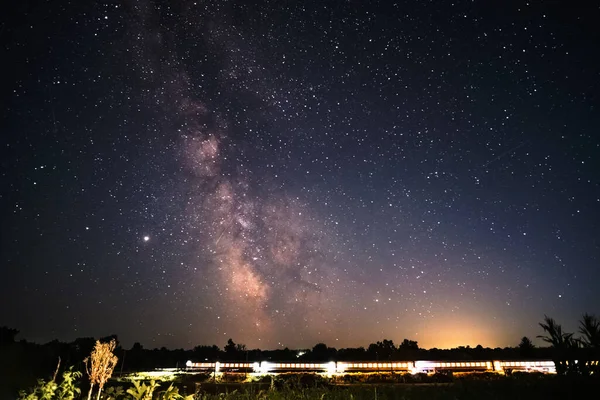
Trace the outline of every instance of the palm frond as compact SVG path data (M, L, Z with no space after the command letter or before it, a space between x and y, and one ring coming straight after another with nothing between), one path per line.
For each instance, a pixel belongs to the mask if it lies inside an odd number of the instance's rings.
M592 347L600 348L600 321L594 315L584 314L580 323L579 331L583 336L582 341L585 346Z

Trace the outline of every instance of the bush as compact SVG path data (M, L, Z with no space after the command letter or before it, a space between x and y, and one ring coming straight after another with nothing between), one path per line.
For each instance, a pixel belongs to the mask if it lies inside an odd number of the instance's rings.
M19 400L72 400L80 395L81 391L76 384L76 379L82 376L81 372L73 371L71 366L67 371L63 372L60 384L56 382L56 373L54 378L46 383L44 379L39 379L36 386L35 386L28 391L20 391L19 396Z

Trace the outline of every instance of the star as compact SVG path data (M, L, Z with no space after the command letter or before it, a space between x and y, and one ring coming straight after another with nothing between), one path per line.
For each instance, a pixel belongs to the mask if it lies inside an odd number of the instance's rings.
M69 26L77 33L64 38L43 24L29 24L23 35L22 15L8 16L2 32L20 38L4 51L14 68L4 75L7 125L26 135L5 135L0 151L0 176L10 195L2 196L0 247L0 299L21 299L17 307L0 308L0 319L22 330L18 339L65 340L75 319L80 331L93 336L111 332L135 342L175 348L223 343L230 337L249 346L305 348L320 342L349 348L385 338L401 340L421 332L419 346L473 345L514 346L517 336L542 334L536 322L552 309L564 326L578 326L578 316L600 305L597 231L600 191L595 156L600 143L596 101L598 65L591 54L597 7L574 10L547 2L532 2L525 19L496 14L494 6L468 7L445 1L411 10L383 2L362 2L360 13L346 1L282 9L273 1L258 8L233 0L230 7L201 7L193 12L170 10L168 19L158 7L106 7L85 9L91 24L72 24L79 16L76 10L28 8L27 21L51 19L54 27ZM246 21L269 20L259 26L233 23L242 9ZM97 332L96 311L113 316ZM30 324L31 313L50 315L44 324ZM139 320L151 307L154 317L140 330ZM567 21L581 30L553 29ZM77 307L66 308L63 299L78 299ZM173 336L155 334L171 324ZM111 281L110 302L104 284L81 285ZM432 23L437 27L424 37L421 31Z

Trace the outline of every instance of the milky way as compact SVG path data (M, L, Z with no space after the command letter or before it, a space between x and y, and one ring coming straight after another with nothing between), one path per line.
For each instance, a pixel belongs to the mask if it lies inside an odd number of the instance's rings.
M331 251L335 243L326 236L329 231L298 198L292 198L277 187L265 183L265 176L261 176L260 185L252 177L253 171L240 165L232 148L236 144L228 140L228 117L219 115L195 95L189 75L180 63L172 61L169 68L164 65L154 65L153 60L179 60L175 51L162 43L165 36L149 6L141 7L136 3L133 8L142 23L134 25L133 38L153 38L142 48L136 47L135 54L148 56L132 58L141 72L159 71L163 78L157 80L157 85L149 87L150 95L144 94L141 99L150 98L165 106L157 112L165 112L167 120L177 121L178 126L162 134L174 134L183 174L190 173L183 188L186 193L185 228L199 244L188 263L203 268L202 280L211 282L211 297L202 299L221 321L217 329L271 344L290 329L297 329L300 335L316 339L325 332L332 334L336 327L336 318L340 305L339 291L348 286L348 278L337 271L335 254ZM238 32L214 33L210 31L203 39L211 46L218 46L224 54L223 67L217 76L227 85L242 79L239 74L250 73L255 63L246 52L241 61L236 54L240 51L231 47L233 41L243 46L243 39L234 40L231 36L240 36ZM262 93L254 93L257 102L263 102ZM163 79L171 76L167 86Z
M599 8L563 9L559 4L490 4L468 1L434 5L421 2L128 1L112 3L46 5L37 2L12 5L0 34L7 59L5 145L2 149L2 216L0 301L19 306L0 309L0 323L16 327L28 339L42 341L117 333L126 347L137 341L149 347L192 347L199 344L224 345L229 337L250 347L309 347L321 341L336 347L361 346L386 338L398 342L407 337L426 347L463 345L506 346L540 334L537 323L548 313L572 332L581 313L600 313L597 225L600 200L598 157L599 145L597 28Z

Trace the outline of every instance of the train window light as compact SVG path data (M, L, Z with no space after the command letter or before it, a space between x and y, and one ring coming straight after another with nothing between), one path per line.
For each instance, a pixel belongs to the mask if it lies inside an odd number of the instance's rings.
M185 368L196 369L202 369L219 374L242 368L249 369L258 374L276 373L280 371L291 370L298 371L303 370L332 375L339 374L349 371L368 372L377 369L384 371L407 371L413 373L421 372L429 373L441 368L458 370L468 368L474 368L482 370L491 370L502 373L507 369L513 369L525 371L537 371L549 373L557 373L553 360L511 360L505 361L501 360L487 361L462 361L454 362L445 360L441 361L390 362L341 362L313 363L292 363L288 362L272 363L267 361L250 363L230 362L202 362L196 363L189 359L185 364ZM588 361L587 365L598 365L599 361ZM577 363L578 361L571 361Z

